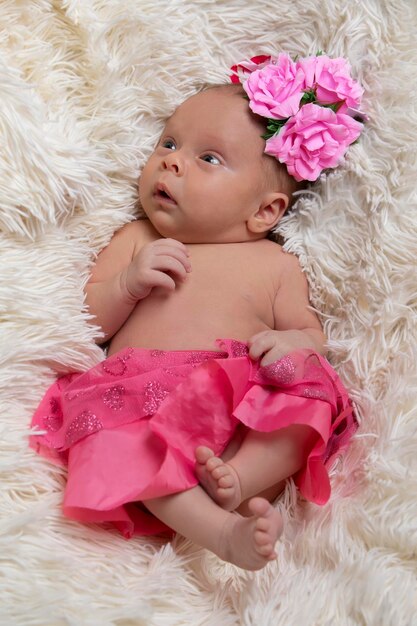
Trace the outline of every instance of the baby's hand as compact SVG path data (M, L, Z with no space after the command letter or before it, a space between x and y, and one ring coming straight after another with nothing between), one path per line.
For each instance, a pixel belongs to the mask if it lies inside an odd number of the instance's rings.
M248 342L249 352L249 356L255 360L263 356L260 362L260 366L265 366L281 358L294 350L306 348L315 348L314 343L308 335L301 330L292 330L282 331L270 330L258 333L250 338Z
M138 301L146 297L154 287L161 287L172 292L176 287L176 282L185 280L187 273L191 271L191 264L188 258L189 254L185 245L177 240L168 238L162 238L146 244L134 258L126 269L122 272L121 279L122 288L130 300Z

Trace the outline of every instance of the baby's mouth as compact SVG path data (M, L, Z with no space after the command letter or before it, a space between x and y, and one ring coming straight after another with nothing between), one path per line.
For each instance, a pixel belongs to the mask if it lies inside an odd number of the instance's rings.
M165 201L172 204L177 204L175 199L165 185L161 183L158 183L155 188L155 190L154 195L160 200Z

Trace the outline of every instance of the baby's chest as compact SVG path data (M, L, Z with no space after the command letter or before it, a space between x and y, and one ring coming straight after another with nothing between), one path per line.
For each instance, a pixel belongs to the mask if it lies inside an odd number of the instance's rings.
M164 300L166 305L174 309L191 311L196 315L202 315L209 312L211 316L229 316L243 315L260 317L269 319L275 294L273 282L268 277L267 272L262 272L262 268L255 268L243 260L239 262L227 262L219 258L208 264L197 259L193 259L191 272L187 274L186 280L182 283L178 284L176 289L167 296L160 291L154 294L156 298L160 297Z

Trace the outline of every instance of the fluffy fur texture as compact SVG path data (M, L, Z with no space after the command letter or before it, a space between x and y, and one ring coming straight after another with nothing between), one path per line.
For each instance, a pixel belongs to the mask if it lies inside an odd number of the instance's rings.
M416 298L416 173L417 114L410 87L416 83L415 3L409 0L280 0L227 1L149 0L7 0L0 3L0 129L0 221L1 410L0 509L0 623L26 625L216 625L299 626L410 625L415 622L417 526ZM109 241L114 231L137 215L137 177L167 114L204 82L221 83L232 63L257 53L287 52L302 55L319 51L350 57L353 73L366 88L365 105L371 119L358 144L352 147L344 167L321 180L299 200L295 211L283 220L279 230L287 239L286 248L298 254L310 280L312 303L320 311L330 340L332 361L349 388L361 414L361 427L347 455L332 471L333 499L324 509L298 501L291 483L279 503L287 522L276 561L257 574L241 571L179 537L166 546L160 539L135 538L128 543L114 531L65 521L60 509L66 474L27 449L28 427L33 410L56 373L88 368L103 357L94 340L98 331L89 325L82 290L96 253Z

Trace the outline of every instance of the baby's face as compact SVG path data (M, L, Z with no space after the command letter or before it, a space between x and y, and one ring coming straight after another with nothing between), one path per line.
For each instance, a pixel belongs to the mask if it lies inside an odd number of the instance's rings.
M190 98L180 105L167 123L156 148L145 166L140 179L140 196L142 207L155 228L162 236L175 238L185 243L231 242L246 241L255 237L248 230L246 224L248 216L256 212L265 190L266 180L265 169L267 156L263 153L265 142L261 137L262 129L251 116L247 102L242 96L233 90L210 89Z

